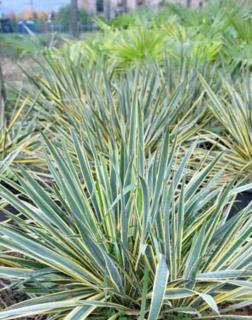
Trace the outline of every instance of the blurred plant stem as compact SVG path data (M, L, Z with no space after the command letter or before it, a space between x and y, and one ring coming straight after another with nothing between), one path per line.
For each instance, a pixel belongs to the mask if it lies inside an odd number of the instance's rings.
M6 94L4 82L4 78L1 65L0 63L0 130L3 124L4 112L4 107L6 99Z
M71 22L70 26L71 30L71 35L72 33L73 37L78 38L79 34L78 25L79 18L78 20L78 1L76 0L71 0Z

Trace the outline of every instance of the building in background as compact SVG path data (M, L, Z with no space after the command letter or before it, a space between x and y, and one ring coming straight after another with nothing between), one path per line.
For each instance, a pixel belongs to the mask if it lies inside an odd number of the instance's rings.
M89 15L103 14L107 18L111 18L115 17L118 13L133 10L142 5L147 5L157 7L167 1L165 0L78 0L79 7L85 9ZM172 0L167 2L187 4L193 6L199 6L208 0Z

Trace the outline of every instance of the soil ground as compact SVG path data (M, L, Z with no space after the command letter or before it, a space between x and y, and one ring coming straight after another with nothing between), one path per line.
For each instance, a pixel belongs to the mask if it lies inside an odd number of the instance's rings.
M22 82L25 78L25 76L17 63L11 59L6 57L5 57L1 59L1 63L4 77L6 81L10 83L15 82ZM28 62L29 61L26 60L22 61L22 66L25 67L26 63L28 67Z
M25 71L26 70L30 68L32 64L32 60L28 58L24 59L21 60L17 62L7 57L3 57L2 59L0 55L0 59L4 80L6 85L17 88L21 88L25 84L26 80L26 76L22 70L22 67Z

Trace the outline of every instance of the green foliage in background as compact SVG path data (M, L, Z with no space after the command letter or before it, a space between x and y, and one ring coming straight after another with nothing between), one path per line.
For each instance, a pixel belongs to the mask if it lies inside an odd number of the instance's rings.
M12 59L14 63L21 59L25 58L29 58L37 56L42 53L45 48L52 48L58 45L62 40L62 36L55 34L35 34L31 32L28 34L0 34L0 56L5 58Z
M53 24L54 23L59 27L62 32L69 32L71 23L71 6L69 5L62 7L54 14ZM82 25L90 24L92 20L91 19L88 15L86 11L84 9L80 9L78 10L79 20L79 24Z
M216 63L220 65L224 64L233 69L242 66L249 66L251 62L251 23L252 15L251 6L238 4L233 1L217 1L212 2L202 9L191 9L181 6L171 5L156 11L146 8L142 8L134 13L123 14L108 22L96 19L96 22L101 31L99 35L84 41L75 42L71 45L67 45L64 49L71 57L73 61L94 62L99 61L101 56L103 57L109 66L113 65L116 70L125 70L129 67L143 62L148 58L153 58L160 60L163 53L179 59L182 53L188 59L193 59L197 58L202 61L206 60Z

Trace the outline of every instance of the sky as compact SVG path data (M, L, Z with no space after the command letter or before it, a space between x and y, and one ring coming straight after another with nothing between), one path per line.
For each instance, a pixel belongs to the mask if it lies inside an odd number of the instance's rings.
M18 13L23 11L25 8L30 7L31 0L4 0L0 0L0 2L2 1L2 4L0 4L0 14L8 12L13 11ZM71 1L69 0L32 0L34 9L49 10L57 10L59 7L69 3Z

